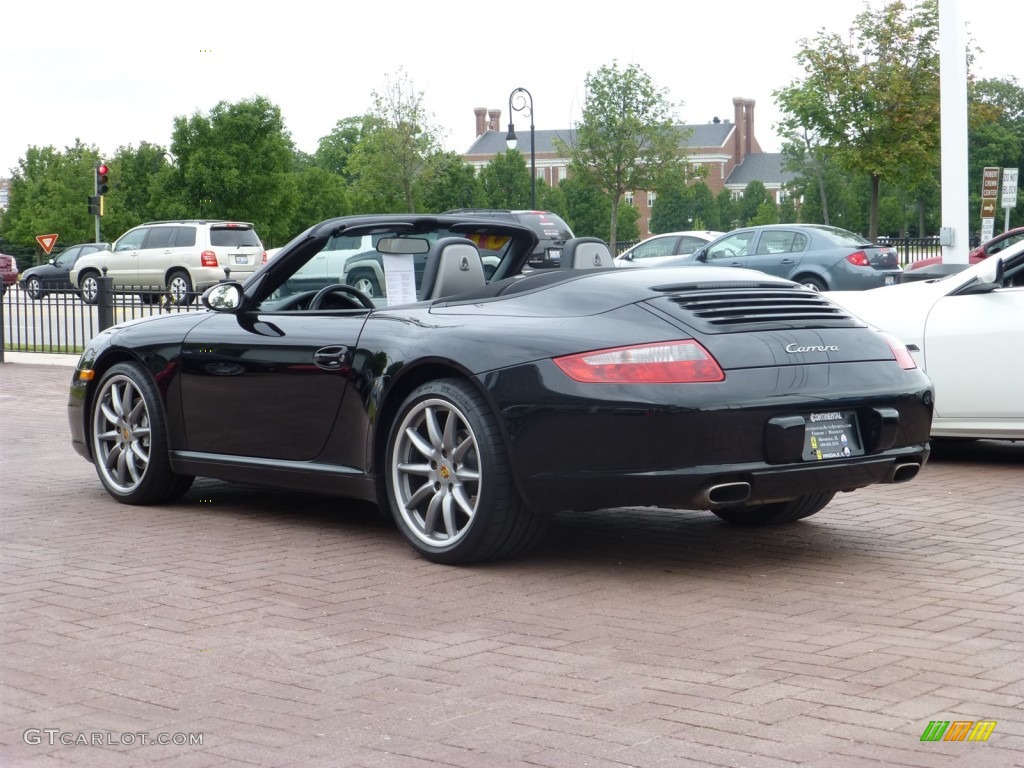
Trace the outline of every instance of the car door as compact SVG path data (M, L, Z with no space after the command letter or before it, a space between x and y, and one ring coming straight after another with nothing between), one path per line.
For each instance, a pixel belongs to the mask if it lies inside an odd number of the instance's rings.
M44 290L66 290L71 288L69 274L72 267L85 250L84 246L75 246L66 250L54 259L50 269L40 270L39 277Z
M1024 377L1024 358L1019 354L1024 338L1024 287L1000 288L990 293L947 296L939 300L928 315L924 336L925 370L935 383L936 415L943 418L1013 419L1024 420L1024 399L1020 395L1020 387Z
M761 230L747 264L748 268L789 279L795 275L809 243L809 238L803 233L796 230L784 229Z
M138 264L137 277L134 285L144 287L162 290L164 286L164 277L171 263L175 244L175 234L179 228L172 226L157 226L151 228L142 247L138 253Z
M113 278L114 287L134 286L138 284L139 256L147 236L151 228L147 227L140 227L130 231L118 239L111 251L105 255L104 262L107 268L107 276Z
M668 260L676 255L676 247L679 239L677 235L665 235L652 238L634 247L630 252L627 258L620 260L619 266L630 267L646 267L653 266Z
M750 251L755 239L756 232L749 230L743 230L732 233L713 242L700 252L703 256L700 260L709 265L717 266L746 267Z
M298 462L312 460L319 454L330 435L352 370L351 364L366 312L256 312L240 315L216 313L194 328L184 341L181 358L181 410L189 450L205 453Z

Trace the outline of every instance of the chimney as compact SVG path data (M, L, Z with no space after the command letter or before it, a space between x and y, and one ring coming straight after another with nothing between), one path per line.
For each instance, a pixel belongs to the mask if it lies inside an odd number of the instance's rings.
M755 100L748 99L744 102L745 108L745 125L744 129L745 139L745 154L751 154L753 150L754 134L754 110Z
M735 126L734 153L736 165L741 164L743 160L748 147L748 142L746 136L746 131L745 106L746 100L737 97L733 99L734 107L734 122Z
M486 125L486 108L479 107L474 109L474 111L476 122L475 132L476 138L480 136L487 130Z
M501 109L493 109L488 112L489 120L489 130L496 131L500 131Z

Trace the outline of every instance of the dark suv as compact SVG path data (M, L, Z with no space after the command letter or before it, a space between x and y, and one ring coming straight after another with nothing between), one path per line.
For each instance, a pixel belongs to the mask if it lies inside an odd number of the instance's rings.
M537 269L559 267L562 248L567 240L571 239L575 236L569 226L556 214L546 211L463 208L446 211L445 214L458 214L510 220L526 226L533 230L540 239L537 247L527 263L528 268Z

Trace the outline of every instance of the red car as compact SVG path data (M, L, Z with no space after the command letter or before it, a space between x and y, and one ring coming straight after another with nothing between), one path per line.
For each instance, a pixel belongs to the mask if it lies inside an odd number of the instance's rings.
M4 254L0 254L0 295L4 295L9 287L17 282L18 276L18 269L15 257Z
M1024 239L1024 227L1009 230L987 241L969 252L969 264L976 264L991 255L998 253L1004 249ZM905 272L911 271L942 264L942 257L933 257L912 262L906 266ZM957 267L956 272L968 265L949 265Z

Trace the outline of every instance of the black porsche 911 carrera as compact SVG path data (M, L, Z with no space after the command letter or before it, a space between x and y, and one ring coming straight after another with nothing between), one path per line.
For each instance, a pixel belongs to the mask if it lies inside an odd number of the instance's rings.
M330 219L301 234L243 285L226 280L205 292L205 311L133 321L101 333L85 349L73 377L68 408L74 448L96 466L101 483L116 500L132 504L166 503L186 493L195 475L339 495L377 502L421 555L444 564L476 562L519 554L540 537L552 512L641 505L709 510L728 522L753 525L787 523L825 508L836 492L913 479L928 459L933 388L902 345L852 316L822 295L760 272L714 267L616 271L603 241L579 237L565 244L559 269L521 273L537 235L519 224L459 215L381 215ZM381 305L343 282L344 264L321 253L330 237L373 237L386 271L388 303Z

